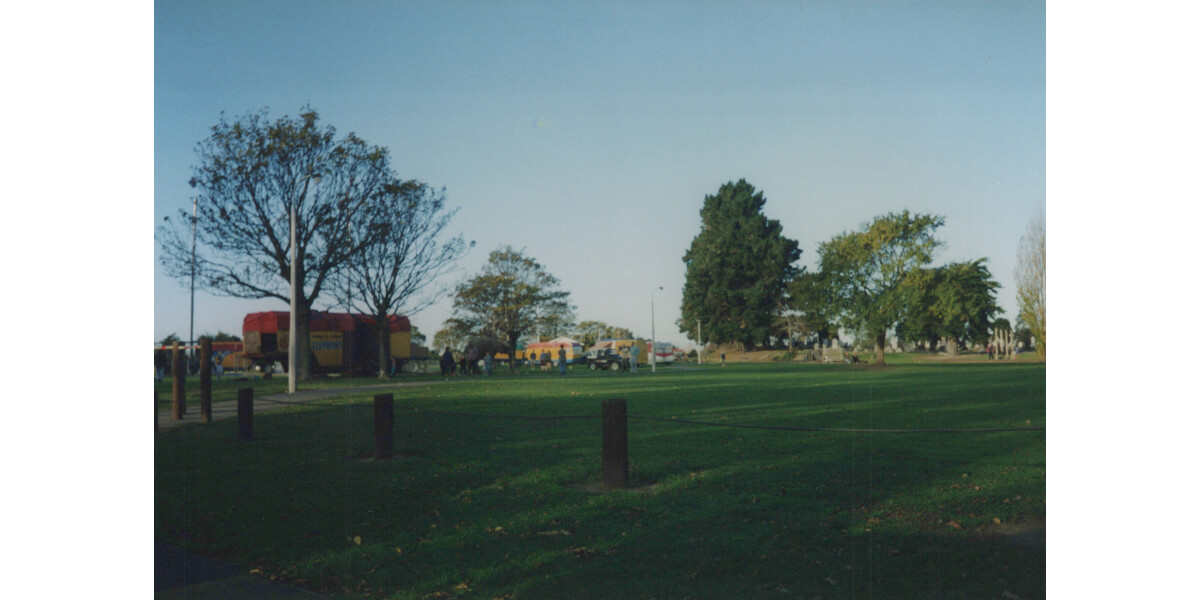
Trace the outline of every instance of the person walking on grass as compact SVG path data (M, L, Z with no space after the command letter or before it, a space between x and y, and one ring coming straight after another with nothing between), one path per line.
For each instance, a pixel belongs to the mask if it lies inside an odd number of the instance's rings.
M637 373L638 357L640 351L637 343L629 347L630 362L630 369L632 373Z
M560 375L566 375L566 358L565 345L560 345L558 352L558 359Z
M444 378L454 374L455 362L453 355L448 345L441 356L440 361L441 374Z
M725 353L720 353L720 358L721 366L724 367L726 366L725 359Z

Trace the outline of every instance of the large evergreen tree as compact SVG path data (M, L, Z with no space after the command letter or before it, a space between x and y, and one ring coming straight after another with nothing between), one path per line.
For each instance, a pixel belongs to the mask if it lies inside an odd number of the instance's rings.
M706 196L701 211L701 230L682 259L687 268L683 296L682 316L678 323L681 332L696 336L696 323L700 322L703 339L695 341L720 343L739 342L749 349L767 340L771 336L772 323L783 295L785 284L797 275L795 264L801 253L797 242L784 236L779 221L767 218L762 212L766 200L763 194L744 180L723 184L716 195Z
M831 300L827 278L820 272L803 272L795 279L788 283L787 290L786 307L801 314L801 332L808 337L816 334L818 345L822 345L837 334L837 329L834 317L836 313Z

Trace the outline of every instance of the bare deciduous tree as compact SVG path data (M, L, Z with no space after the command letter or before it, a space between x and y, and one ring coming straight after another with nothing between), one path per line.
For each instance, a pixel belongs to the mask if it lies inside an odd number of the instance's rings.
M1040 359L1045 360L1046 356L1046 229L1045 216L1042 212L1030 222L1028 230L1021 240L1018 250L1018 260L1015 275L1017 286L1019 321L1028 327L1036 344L1036 349Z
M1046 218L1043 211L1030 222L1030 227L1026 231L1016 252L1016 302L1021 323L1027 325L1033 335L1033 340L1037 342L1038 359L1046 360Z
M448 223L458 210L446 210L444 191L431 189L428 185L414 180L388 187L388 197L384 203L380 234L348 262L347 267L337 276L338 284L333 287L340 302L354 311L374 315L378 331L378 374L381 379L388 378L389 350L388 316L404 313L410 316L427 307L448 291L446 285L437 285L438 279L452 268L455 262L474 242L467 243L461 236L442 240ZM368 227L370 223L359 223L351 231ZM347 243L354 244L351 236Z
M298 348L309 349L309 316L314 302L329 283L330 277L372 241L373 228L358 232L353 243L346 243L351 224L373 223L385 187L395 181L385 148L370 145L352 133L339 139L333 127L319 125L317 112L304 108L297 119L286 116L270 122L264 109L230 122L223 116L208 138L197 144L199 163L193 170L192 186L198 191L196 217L184 212L157 230L161 261L168 275L186 280L193 272L198 285L218 294L242 298L275 298L291 302L292 247L290 213L295 213L297 336ZM310 379L313 371L308 350L296 356L300 380ZM196 252L191 242L194 223Z

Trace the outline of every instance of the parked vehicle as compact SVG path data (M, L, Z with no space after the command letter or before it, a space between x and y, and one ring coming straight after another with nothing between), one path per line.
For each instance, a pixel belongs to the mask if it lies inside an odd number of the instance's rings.
M312 311L310 318L310 358L314 373L336 372L372 375L378 372L379 355L378 346L379 330L372 315ZM254 363L269 369L277 361L287 369L289 312L280 311L247 314L243 323L243 338L245 342L245 357ZM411 327L406 317L388 316L388 332L389 356L400 371L411 360L428 358L429 350L411 345Z
M584 356L584 361L592 371L600 370L610 370L615 371L628 369L627 360L618 353L609 348L590 349Z

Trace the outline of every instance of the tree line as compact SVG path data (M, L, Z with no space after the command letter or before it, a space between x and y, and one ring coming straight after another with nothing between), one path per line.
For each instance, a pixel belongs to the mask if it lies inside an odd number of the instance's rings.
M908 342L944 343L952 355L961 346L989 341L998 330L1011 328L1007 320L995 318L1003 310L996 304L996 283L984 258L932 267L935 252L945 245L934 234L945 222L942 216L901 211L879 216L854 231L843 232L818 245L819 266L814 272L794 266L802 253L797 242L784 236L779 222L763 215L766 196L744 180L723 184L715 195L706 195L700 212L701 230L683 256L687 271L678 329L699 344L737 344L749 349L778 340L815 339L821 344L844 330L874 346L875 363L883 364L888 334ZM1024 238L1019 251L1018 292L1020 303L1017 329L1035 340L1041 357L1045 351L1045 274L1044 223Z

